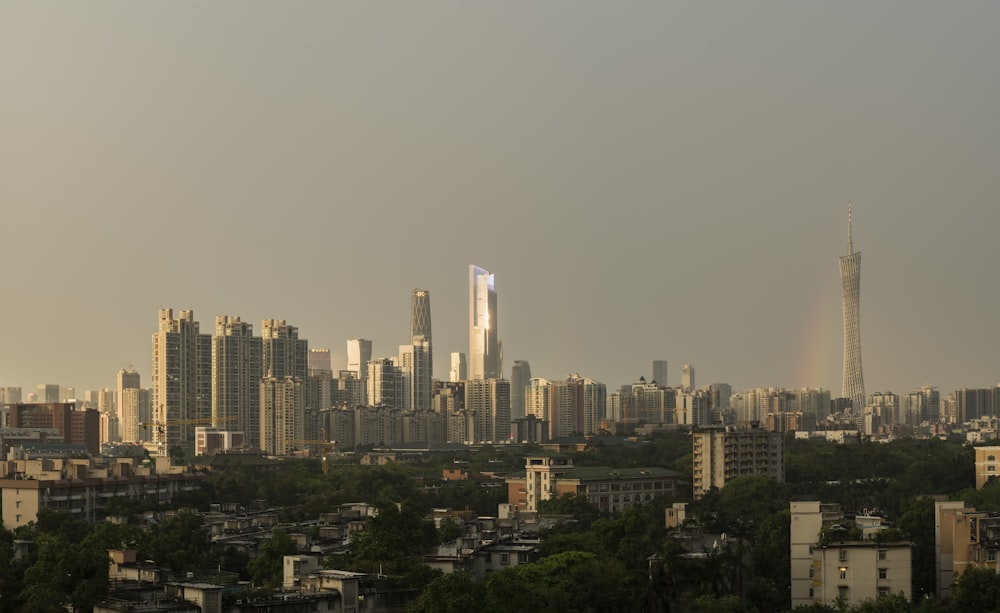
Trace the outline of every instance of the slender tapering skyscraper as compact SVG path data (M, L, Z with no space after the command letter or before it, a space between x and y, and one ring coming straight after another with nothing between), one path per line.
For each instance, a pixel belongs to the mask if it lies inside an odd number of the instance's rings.
M470 340L469 363L469 380L502 378L502 368L497 329L497 297L494 284L494 275L486 270L471 264L470 269Z
M411 394L412 408L430 409L431 387L431 382L433 378L433 350L431 329L431 311L429 291L415 288L412 292L411 305L411 346L422 347L426 354L423 366L418 368L414 375L418 377L411 380Z
M851 399L855 410L860 412L864 407L866 398L863 377L861 354L859 305L860 291L860 264L861 252L854 252L852 237L852 212L849 204L848 225L848 245L847 254L839 258L842 292L844 340L843 354L842 397Z
M411 339L421 334L427 342L431 341L431 317L430 298L429 291L416 288L412 290L411 307Z

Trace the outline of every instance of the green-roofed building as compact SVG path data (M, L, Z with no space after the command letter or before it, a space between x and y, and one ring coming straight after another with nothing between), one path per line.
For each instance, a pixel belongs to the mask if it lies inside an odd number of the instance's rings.
M658 467L613 468L609 467L574 467L570 457L556 454L539 454L526 457L525 475L508 478L508 501L522 511L537 511L539 502L567 494L585 495L594 506L603 512L619 512L631 506L648 502L659 496L672 496L676 494L682 476L678 472Z

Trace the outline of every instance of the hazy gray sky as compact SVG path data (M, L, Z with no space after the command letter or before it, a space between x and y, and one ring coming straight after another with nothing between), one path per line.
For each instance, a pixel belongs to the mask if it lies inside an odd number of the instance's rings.
M862 253L861 311L866 391L985 386L999 383L1000 227L1000 2L357 2L31 2L0 2L0 282L4 331L0 345L0 386L57 383L83 389L113 386L116 370L133 363L149 384L150 344L159 308L192 309L206 332L218 314L240 315L259 331L261 318L286 318L313 347L329 347L342 365L346 338L371 337L377 356L391 355L407 340L410 289L431 290L437 376L446 376L448 352L468 349L468 264L495 272L506 370L515 359L529 359L534 375L555 378L574 371L616 387L648 374L651 359L668 359L675 384L683 362L696 364L698 384L841 388L841 309L837 257L846 251L847 201L854 201L854 244Z

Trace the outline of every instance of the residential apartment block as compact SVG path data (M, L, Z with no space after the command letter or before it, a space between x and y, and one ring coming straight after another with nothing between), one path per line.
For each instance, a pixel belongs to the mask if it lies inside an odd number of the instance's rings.
M784 481L784 459L782 434L764 430L754 426L750 428L711 427L693 431L693 491L695 499L699 499L713 487L721 489L728 481L741 476L765 476L780 481Z

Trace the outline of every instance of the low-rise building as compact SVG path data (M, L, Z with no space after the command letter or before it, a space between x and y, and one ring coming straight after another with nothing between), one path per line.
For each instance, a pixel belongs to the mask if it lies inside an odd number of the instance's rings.
M659 496L671 496L676 494L680 481L680 473L659 467L612 468L608 467L574 467L569 457L560 455L527 456L524 476L507 477L508 501L520 511L537 511L540 502L568 494L585 496L599 510L607 512L617 512L631 506L648 502Z
M114 498L150 499L166 504L179 492L198 490L206 475L171 466L167 458L156 458L156 463L148 465L141 464L132 459L118 458L113 464L93 459L79 459L47 458L37 460L23 459L0 462L0 492L3 526L12 529L36 520L38 512L43 508L68 512L74 517L91 522L104 518L103 504Z

